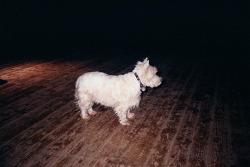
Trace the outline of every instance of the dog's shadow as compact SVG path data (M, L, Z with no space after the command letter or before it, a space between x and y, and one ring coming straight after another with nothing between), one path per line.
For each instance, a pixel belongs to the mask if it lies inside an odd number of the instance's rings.
M93 107L92 105L93 110L95 110L95 111L103 113L111 109L109 108L111 107L107 107L100 104L94 103Z

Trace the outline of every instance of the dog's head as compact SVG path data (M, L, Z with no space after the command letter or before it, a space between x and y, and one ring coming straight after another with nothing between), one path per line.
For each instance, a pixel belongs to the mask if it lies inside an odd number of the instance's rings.
M145 58L143 62L138 61L136 66L134 70L132 71L137 73L144 87L145 86L152 87L152 88L155 87L159 86L161 84L162 78L157 75L157 68L150 65L149 62L148 58Z

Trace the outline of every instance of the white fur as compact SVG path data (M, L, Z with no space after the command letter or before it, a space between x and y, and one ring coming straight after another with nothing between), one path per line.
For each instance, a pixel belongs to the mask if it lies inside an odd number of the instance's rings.
M141 99L140 95L141 95L140 83L135 76L134 73L137 73L144 87L148 86L151 87L155 87L160 85L162 79L156 75L157 71L155 67L150 66L147 58L142 62L139 61L133 71L123 75L113 76L115 75L108 75L104 73L100 72L89 72L82 75L77 79L76 84L76 89L75 96L79 107L81 111L81 115L83 119L88 119L90 115L95 115L96 113L92 108L93 104L96 103L102 104L102 105L114 108L116 114L118 115L120 123L123 125L129 125L128 119L133 119L135 115L129 111L138 106Z

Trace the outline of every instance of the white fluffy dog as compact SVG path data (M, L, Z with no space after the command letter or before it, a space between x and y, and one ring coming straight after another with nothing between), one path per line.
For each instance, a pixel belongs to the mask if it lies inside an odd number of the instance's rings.
M129 125L129 119L134 119L135 115L129 111L134 108L139 106L141 91L145 91L145 87L156 87L160 85L162 78L156 75L157 71L155 67L149 65L149 61L146 57L143 62L138 61L138 62L133 71L123 75L113 76L115 75L108 75L104 73L100 72L89 72L82 75L77 79L76 84L76 89L75 96L79 107L81 111L81 117L84 119L88 119L90 115L95 115L96 113L92 108L93 104L97 103L101 104L105 106L114 108L115 112L119 118L119 122L123 125Z

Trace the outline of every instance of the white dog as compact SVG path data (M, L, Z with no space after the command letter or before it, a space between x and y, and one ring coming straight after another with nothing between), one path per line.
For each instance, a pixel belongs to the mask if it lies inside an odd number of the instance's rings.
M138 62L133 71L123 75L113 76L115 75L108 75L104 73L100 72L89 72L82 75L77 79L76 84L76 89L75 96L79 107L81 111L81 117L84 119L88 119L90 115L95 115L96 113L92 108L93 104L96 103L102 104L102 105L114 108L115 112L119 118L119 122L123 125L129 125L129 119L134 119L135 115L129 111L134 108L139 106L141 91L145 91L145 87L156 87L160 85L162 78L156 75L157 71L155 67L149 65L149 61L146 57L143 62L138 61Z

